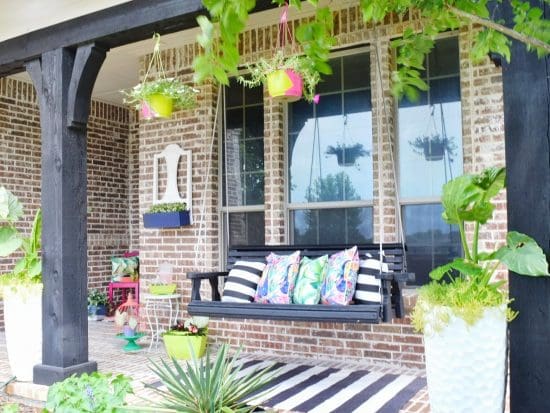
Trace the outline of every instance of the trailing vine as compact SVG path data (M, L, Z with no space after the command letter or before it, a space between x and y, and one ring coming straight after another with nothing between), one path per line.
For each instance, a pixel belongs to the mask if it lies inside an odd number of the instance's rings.
M529 2L520 0L509 0L513 15L513 27L506 27L496 16L503 0L359 0L363 21L367 23L380 24L392 15L403 16L418 13L422 21L422 27L418 32L410 28L405 30L402 37L392 41L392 47L396 49L397 67L392 76L392 92L399 97L405 95L411 99L417 98L419 90L427 90L427 85L421 77L425 57L433 48L435 39L439 33L473 24L481 27L476 35L470 57L475 63L485 58L488 53L497 53L509 62L511 58L511 38L523 43L540 57L550 54L550 20L545 19L542 7L550 4L550 0L540 0L541 7L532 6ZM204 4L210 15L197 17L201 32L197 39L204 52L194 60L195 79L198 83L212 78L227 86L230 76L235 75L240 64L238 45L239 34L245 29L250 14L256 5L256 0L203 0ZM330 49L333 45L332 28L332 12L330 7L320 7L318 0L306 0L316 9L314 18L299 25L296 32L296 37L304 55L319 74L327 74L331 72L328 62ZM289 5L297 10L303 6L301 0L289 0ZM286 0L271 0L280 7Z

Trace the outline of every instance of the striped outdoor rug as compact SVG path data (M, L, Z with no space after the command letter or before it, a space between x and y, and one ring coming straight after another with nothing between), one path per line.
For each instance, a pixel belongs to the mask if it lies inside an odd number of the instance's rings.
M308 413L327 413L331 412L346 413L396 413L421 389L426 386L426 379L409 375L388 374L374 371L342 369L325 367L257 360L243 360L242 368L238 375L247 375L257 368L261 369L274 364L275 378L257 395L252 395L249 400L251 404L282 411ZM161 382L152 383L152 387L163 387Z

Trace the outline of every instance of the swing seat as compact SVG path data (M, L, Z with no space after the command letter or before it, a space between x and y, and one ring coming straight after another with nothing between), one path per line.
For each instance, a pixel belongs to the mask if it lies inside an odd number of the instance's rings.
M187 308L190 315L198 316L278 320L287 320L327 322L370 323L391 322L394 315L397 319L405 316L402 292L405 283L414 280L414 274L405 272L403 268L404 252L402 244L381 244L385 255L384 260L388 265L389 272L377 275L381 280L382 304L354 304L343 306L324 305L274 304L222 302L219 279L228 277L229 271L202 273L192 272L187 274L187 278L192 280L191 300ZM266 257L271 252L282 255L289 254L299 249L302 256L316 258L326 254L330 255L352 246L348 245L282 245L270 246L255 246L237 247L229 250L226 268L230 270L235 263L240 260L265 262ZM367 253L377 257L380 248L380 244L363 244L357 246L361 257L365 257ZM211 300L201 300L201 288L202 280L208 280L211 288Z

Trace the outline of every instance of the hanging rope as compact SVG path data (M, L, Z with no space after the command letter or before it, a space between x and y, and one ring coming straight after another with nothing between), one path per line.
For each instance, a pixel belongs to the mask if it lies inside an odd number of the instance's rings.
M165 71L161 57L160 48L160 41L161 37L159 33L154 33L153 38L155 43L152 56L147 70L143 80L145 82L149 76L151 70L154 64L157 69L158 71L158 77L162 79L166 79Z
M222 87L220 86L218 90L217 100L215 109L214 122L212 128L211 138L209 147L207 168L204 183L204 191L203 189L199 213L199 224L195 234L197 241L194 248L195 252L195 265L200 265L203 271L207 271L212 270L206 266L206 258L207 246L206 239L207 229L206 214L207 194L208 192L206 187L209 183L211 175L213 152L214 146L216 139L216 134L218 123L218 117L222 92Z
M390 117L384 96L384 91L382 79L381 61L379 52L380 42L378 39L378 33L375 29L375 50L377 69L379 80L378 84L379 88L380 96L382 100L385 119L386 131L388 135L390 157L392 168L395 195L398 226L398 236L401 242L403 253L403 271L407 272L407 260L405 246L405 237L403 229L403 223L400 205L400 201L394 154L394 146L390 136L389 121ZM378 144L378 172L379 210L380 240L380 260L382 257L382 237L384 236L383 217L383 197L382 192L383 188L382 181L382 146L383 134L379 133ZM380 115L377 122L381 122ZM382 129L379 124L379 131Z

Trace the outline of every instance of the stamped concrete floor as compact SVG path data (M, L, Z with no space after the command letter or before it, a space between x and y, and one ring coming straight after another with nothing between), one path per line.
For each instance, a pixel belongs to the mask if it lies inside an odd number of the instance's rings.
M158 360L166 355L162 344L149 350L149 342L147 337L142 338L139 342L144 347L143 351L132 353L125 353L121 350L125 342L115 336L115 330L112 323L105 321L100 322L90 322L89 329L89 341L90 359L98 362L99 371L127 374L133 378L133 386L135 394L128 399L129 404L146 405L148 400L154 401L158 397L152 390L144 388L144 383L152 383L158 380L149 368L149 359ZM248 353L245 357L300 364L352 369L365 369L386 373L422 376L424 371L385 365L368 365L361 363L344 363L338 361L284 357L262 353L252 354ZM396 413L426 413L430 412L426 387L419 391L403 409ZM26 406L20 412L39 412L43 403L27 399L15 398L0 391L0 406L10 402L16 402ZM0 331L0 386L11 378L7 358L4 333ZM25 394L34 394L34 398L45 397L45 389L39 389Z

